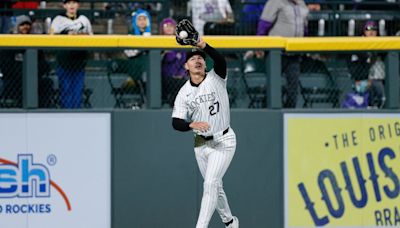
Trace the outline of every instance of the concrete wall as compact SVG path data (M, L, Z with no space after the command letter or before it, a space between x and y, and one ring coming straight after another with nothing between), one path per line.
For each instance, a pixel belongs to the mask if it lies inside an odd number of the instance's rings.
M190 131L185 133L174 131L171 126L171 110L153 110L149 111L114 111L112 125L112 149L112 185L112 210L113 228L138 227L161 227L166 228L189 227L195 227L202 194L202 178L198 170L193 151L193 135ZM283 177L282 116L280 111L232 110L231 125L237 136L237 148L235 156L224 178L224 185L233 213L239 217L241 226L246 228L259 227L283 227ZM211 228L224 227L216 212L209 227Z

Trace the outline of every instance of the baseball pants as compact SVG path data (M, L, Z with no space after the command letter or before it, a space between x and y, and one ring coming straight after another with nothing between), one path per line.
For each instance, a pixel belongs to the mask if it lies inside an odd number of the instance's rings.
M224 192L222 179L230 164L235 152L236 146L236 135L231 127L227 133L219 137L219 138L208 141L203 145L199 147L195 147L195 156L201 173L204 179L203 193L200 211L197 223L196 228L207 228L210 220L215 210L216 209L224 223L228 222L233 218L225 192Z

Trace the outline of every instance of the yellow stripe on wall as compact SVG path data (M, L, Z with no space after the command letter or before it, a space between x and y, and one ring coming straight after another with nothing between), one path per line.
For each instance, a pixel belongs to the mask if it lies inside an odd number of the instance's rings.
M288 51L325 51L380 50L400 50L400 37L378 37L374 38L358 37L325 37L289 38L261 36L204 36L205 41L216 48L237 49L269 49L273 48L284 49ZM180 48L190 48L190 46L181 46L177 44L174 36L163 36L155 35L146 37L142 36L122 35L96 35L90 36L84 35L80 36L62 35L0 35L0 47L65 47L69 48L74 47L97 48L125 48L164 49L169 48L173 49Z
M108 48L112 47L119 48L157 48L161 49L166 48L190 48L190 46L181 46L177 44L174 36L157 36L159 35L145 37L143 36L119 35L97 35L89 36L53 35L0 35L0 46L7 47L77 47L100 48ZM278 37L236 36L204 36L205 41L217 48L243 48L247 49L256 48L285 48L285 39Z
M326 37L322 38L312 37L307 38L287 38L286 49L288 51L335 51L358 50L396 50L400 49L400 37L376 37L372 38L362 37Z
M219 48L232 48L255 49L260 49L279 48L284 49L286 44L286 40L284 38L280 37L253 36L205 36L204 38L206 42L207 42L214 47Z
M56 35L0 35L0 46L9 47L117 47L118 43L118 40L110 37L104 36L99 37L85 36Z

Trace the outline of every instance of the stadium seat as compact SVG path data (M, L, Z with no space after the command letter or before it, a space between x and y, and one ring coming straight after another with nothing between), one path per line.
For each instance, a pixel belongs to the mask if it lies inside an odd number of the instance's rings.
M117 60L113 60L108 63L107 72L107 76L108 82L111 88L111 93L114 97L115 101L114 108L128 108L137 109L142 108L145 102L145 94L144 83L142 80L138 79L126 81L120 86L116 86L115 83L114 78L124 78L124 79L129 77L128 70L129 72L128 65L128 60L119 59Z
M244 82L246 92L248 96L249 100L248 108L266 108L266 90L267 78L266 73L262 72L248 72L243 74L242 73L243 84Z
M340 90L337 85L335 80L327 69L325 65L321 60L309 58L304 58L301 64L301 72L299 80L300 93L304 101L303 106L304 108L309 107L313 107L313 103L324 103L331 104L332 107L339 107L339 102Z

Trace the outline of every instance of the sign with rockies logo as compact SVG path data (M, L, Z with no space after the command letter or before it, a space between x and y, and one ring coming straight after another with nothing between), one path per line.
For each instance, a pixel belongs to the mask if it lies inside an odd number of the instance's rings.
M285 186L285 227L317 227L321 226L342 227L376 227L383 226L400 227L400 114L284 114Z
M51 227L64 228L76 227L81 228L91 227L102 228L111 228L110 208L110 114L103 113L3 113L0 116L0 177L0 227L20 228L24 227L35 228Z

